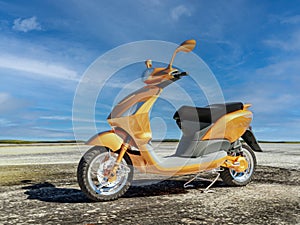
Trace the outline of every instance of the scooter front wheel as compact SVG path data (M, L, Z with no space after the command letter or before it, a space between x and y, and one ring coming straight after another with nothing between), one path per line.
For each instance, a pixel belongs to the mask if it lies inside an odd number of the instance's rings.
M248 184L252 179L256 166L257 162L256 161L256 157L252 149L248 146L244 144L242 146L242 151L238 153L237 154L245 157L248 164L248 168L243 172L236 172L235 170L226 168L222 171L220 175L224 183L231 186L244 186Z
M128 155L126 153L115 171L114 170L115 163L119 153L110 152L107 148L103 147L98 147L96 146L87 151L81 159L78 166L77 173L77 177L79 185L81 189L85 194L88 198L94 201L105 201L114 200L122 196L128 189L130 185L133 178L133 170L132 163Z

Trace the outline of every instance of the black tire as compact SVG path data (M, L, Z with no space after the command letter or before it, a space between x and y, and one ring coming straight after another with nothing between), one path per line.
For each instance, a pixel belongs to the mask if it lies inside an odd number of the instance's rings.
M243 144L242 147L243 154L246 158L248 163L248 168L245 172L241 173L237 173L233 170L228 168L224 168L224 172L223 170L220 175L224 183L230 186L244 186L248 184L252 179L256 168L257 160L256 162L256 157L252 149L247 145Z
M95 188L98 186L92 184L92 179L90 178L89 171L91 172L92 168L94 161L97 161L96 157L104 157L109 152L107 148L95 146L87 151L81 159L78 166L77 171L77 177L78 183L81 189L86 196L93 201L107 201L114 200L120 197L127 191L130 186L131 182L133 178L133 168L131 160L129 156L125 153L123 160L120 164L126 162L127 166L130 170L130 172L126 173L128 175L123 180L122 186L119 190L114 193L108 194L99 190L96 191ZM99 164L99 169L101 164L103 166L102 160ZM115 157L119 153L113 153ZM105 188L107 187L102 187Z

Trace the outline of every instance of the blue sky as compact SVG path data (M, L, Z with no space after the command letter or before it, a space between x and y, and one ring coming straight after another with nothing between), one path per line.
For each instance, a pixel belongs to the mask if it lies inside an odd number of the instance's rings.
M178 43L191 38L196 39L198 44L194 52L206 62L217 78L227 101L235 101L252 102L254 115L253 128L259 140L300 140L300 84L300 6L299 1L199 1L160 1L156 0L116 1L60 1L56 0L46 1L13 1L0 1L0 139L57 140L74 138L72 127L72 104L75 91L80 78L89 65L98 57L107 51L120 45L139 40L160 40ZM98 113L100 122L106 119L105 110ZM98 124L99 130L109 128L102 122Z

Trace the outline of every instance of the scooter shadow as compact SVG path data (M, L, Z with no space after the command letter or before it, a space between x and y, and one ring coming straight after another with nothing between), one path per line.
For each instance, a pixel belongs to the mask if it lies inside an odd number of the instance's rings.
M123 197L125 198L142 197L159 196L163 195L176 194L183 194L187 193L189 189L199 189L203 190L211 183L208 181L195 181L191 182L191 186L187 187L189 188L184 188L184 184L188 181L186 180L173 180L167 179L169 180L144 180L138 183L138 182L133 183L132 185ZM212 188L215 188L224 186L223 182L219 181L217 181L213 186ZM148 185L143 185L145 183Z
M147 185L138 184L136 183L132 185L122 198L132 198L143 197L158 196L174 194L183 194L188 192L188 189L202 189L209 185L209 182L203 181L195 181L191 184L194 186L187 189L183 188L185 181L175 180L166 180L162 181L156 180L143 180ZM34 199L46 202L67 203L91 203L92 201L87 198L80 189L70 188L57 188L54 184L47 182L42 182L44 183L39 183L28 186L22 187L22 189L26 190L24 194L28 195L27 199ZM216 182L213 188L223 186L221 182Z
M67 203L86 203L91 202L82 192L80 189L70 188L59 188L54 185L54 184L47 182L42 182L44 183L39 183L28 186L23 187L21 188L26 190L24 194L28 195L27 199L34 199L46 202Z

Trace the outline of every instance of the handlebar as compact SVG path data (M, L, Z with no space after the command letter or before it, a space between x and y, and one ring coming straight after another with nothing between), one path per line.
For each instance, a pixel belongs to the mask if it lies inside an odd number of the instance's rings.
M176 71L178 72L172 73L172 74L174 78L181 78L182 76L186 76L189 74L186 72L182 72Z

